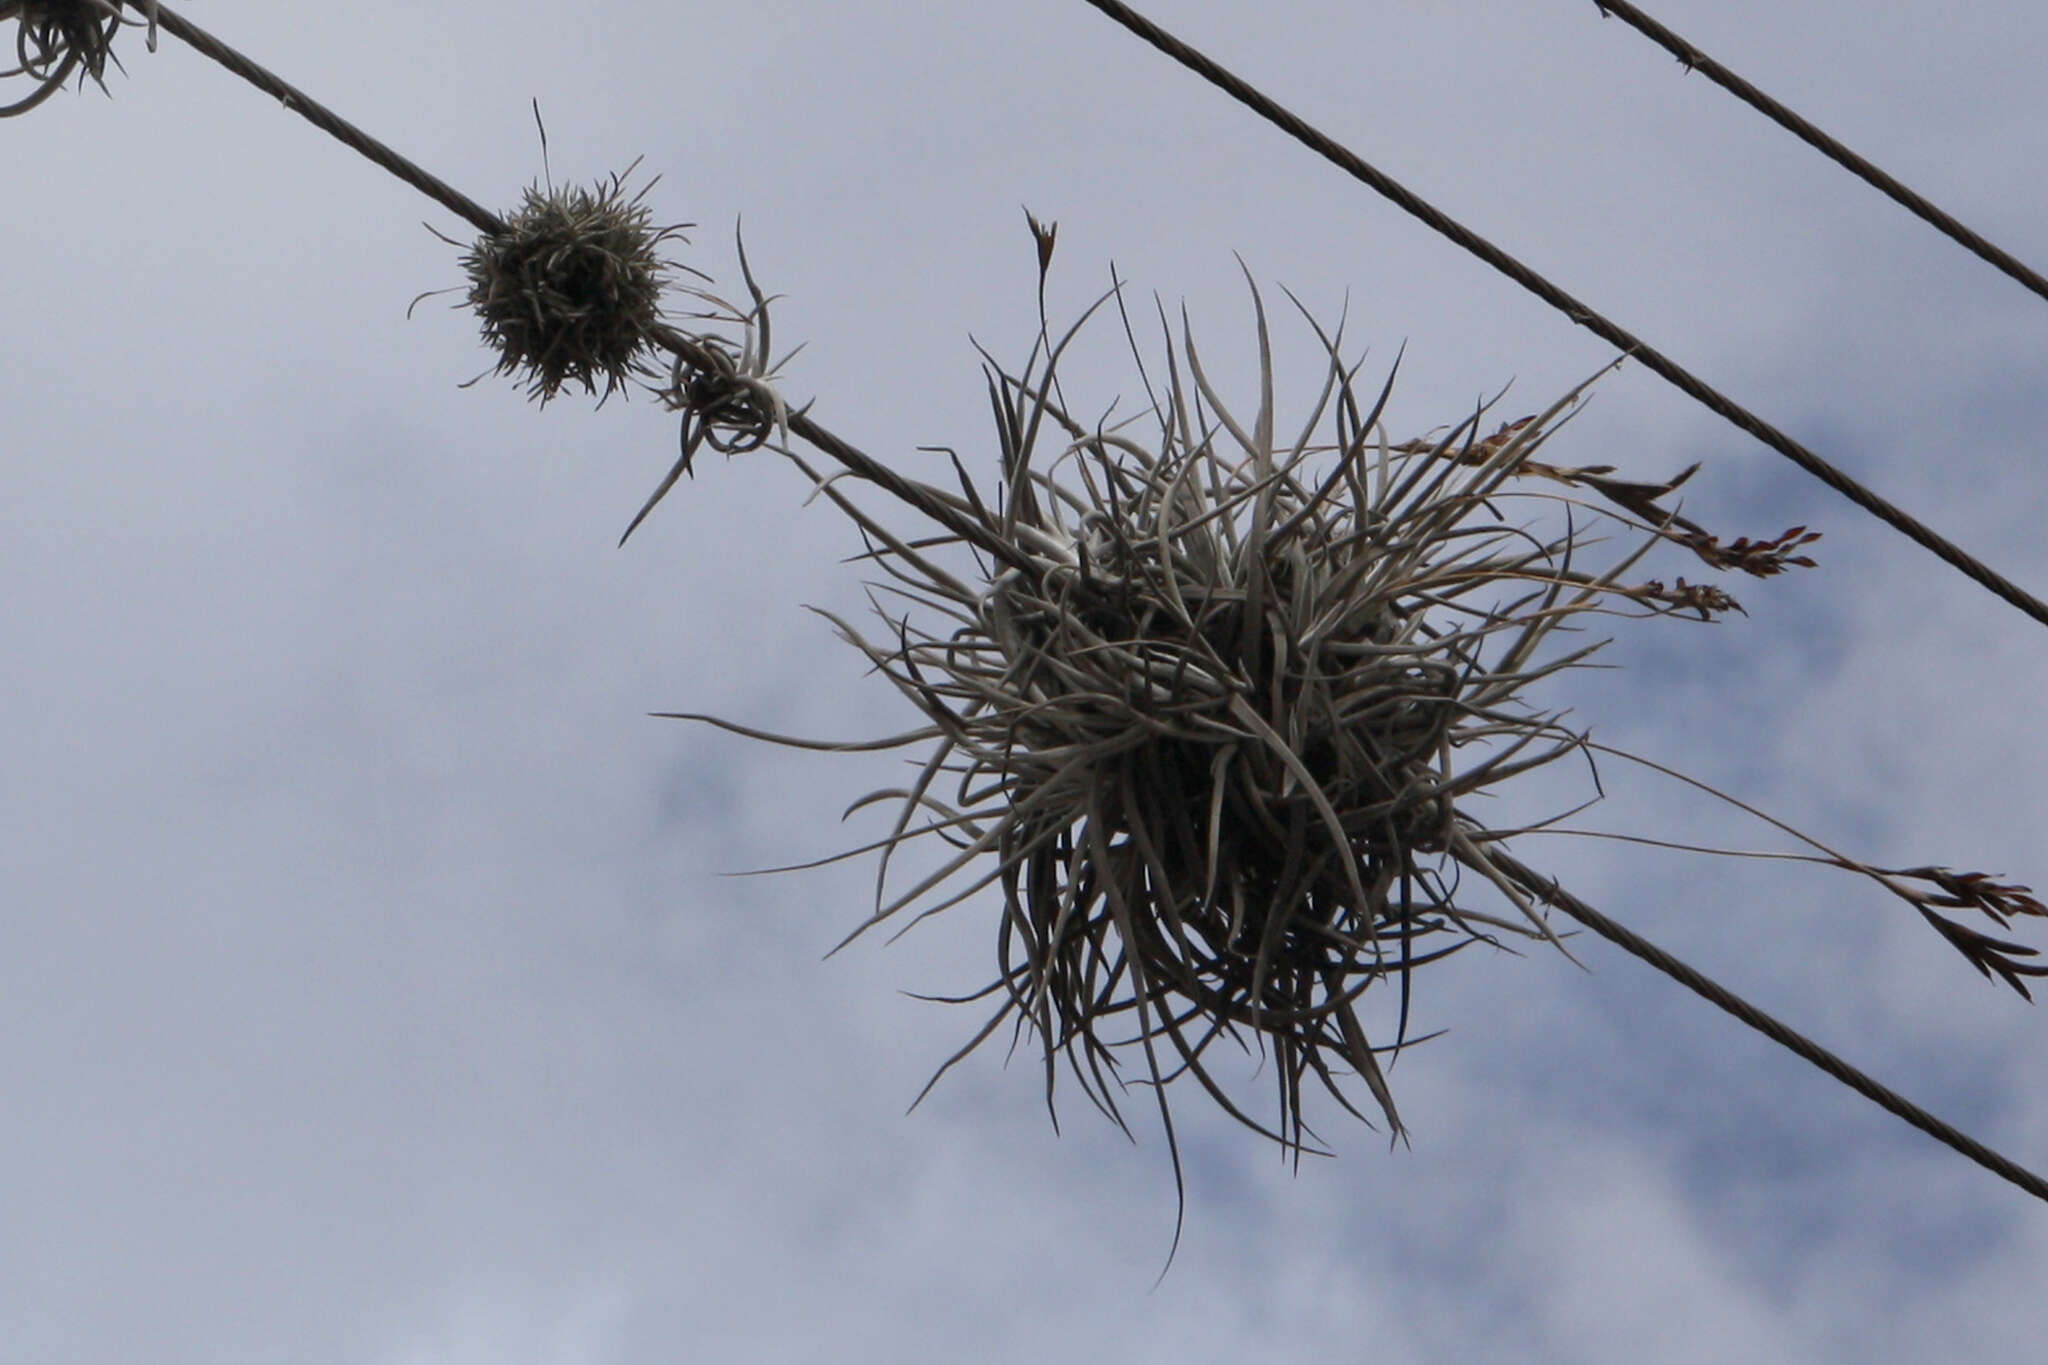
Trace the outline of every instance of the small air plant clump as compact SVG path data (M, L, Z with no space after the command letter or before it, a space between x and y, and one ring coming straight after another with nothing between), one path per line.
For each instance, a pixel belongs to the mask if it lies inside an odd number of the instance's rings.
M467 247L461 263L469 281L463 302L479 317L484 341L498 356L495 366L465 383L464 388L491 374L516 376L542 406L572 383L604 400L638 383L681 418L679 458L621 536L621 545L691 467L696 452L706 444L728 456L760 449L787 427L788 411L773 383L783 362L770 353L769 303L749 271L743 243L738 253L751 302L738 307L701 287L709 277L662 255L669 242L686 242L691 222L657 227L646 201L659 177L628 193L637 161L586 188L555 189L550 176L526 189L521 206ZM694 278L679 285L695 306L673 325L663 316L664 295L680 273ZM534 111L545 166L547 135L536 100ZM451 291L423 292L412 303Z
M663 292L677 266L661 255L665 243L683 239L689 224L656 227L645 199L655 180L630 193L626 183L634 166L589 188L530 185L519 208L506 217L503 231L480 236L461 261L470 281L466 302L478 315L485 341L498 357L495 373L520 377L532 397L544 404L571 383L605 398L637 381L654 381L669 368L652 360Z
M777 359L771 349L770 299L754 279L736 228L738 257L750 302L744 309L694 285L687 291L700 306L685 318L699 329L687 333L664 327L659 342L672 353L667 382L654 390L667 409L679 413L679 457L625 529L619 542L621 547L685 473L690 474L697 451L706 446L730 457L760 450L778 436L788 437L790 413L775 383L781 370L802 346ZM702 329L706 323L738 336Z
M0 80L23 76L35 86L25 97L0 107L0 117L16 116L36 107L62 87L74 70L78 70L105 89L104 74L108 60L120 65L111 44L123 25L147 25L147 45L152 52L156 47L157 6L155 0L147 0L137 7L143 12L140 18L125 15L122 0L0 0L0 24L10 19L16 21L15 67L0 72Z

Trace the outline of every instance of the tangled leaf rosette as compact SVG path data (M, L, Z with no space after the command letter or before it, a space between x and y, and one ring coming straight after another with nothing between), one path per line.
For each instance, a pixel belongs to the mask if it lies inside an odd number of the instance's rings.
M1256 404L1234 411L1206 372L1189 328L1160 318L1163 359L1148 370L1118 287L1056 341L1042 316L1052 232L1035 221L1041 274L1040 338L1019 374L986 360L1000 482L986 496L954 454L957 490L904 478L775 399L760 442L790 459L865 535L880 633L829 619L924 717L910 732L853 743L802 740L695 713L669 713L772 742L834 752L928 746L910 783L871 792L852 808L894 807L887 833L861 850L880 853L873 910L849 936L981 903L995 908L995 979L953 1002L989 1006L987 1020L926 1085L1004 1029L1040 1053L1049 1108L1063 1073L1120 1127L1130 1085L1151 1090L1181 1184L1170 1090L1190 1080L1230 1114L1295 1154L1323 1149L1308 1116L1319 1092L1356 1117L1405 1135L1384 1062L1406 1045L1417 974L1474 944L1561 943L1552 912L1618 941L1843 1079L1854 1071L1617 925L1508 850L1510 842L1559 832L1713 855L1805 861L1864 876L1908 904L1979 972L2024 994L2048 970L2034 948L1956 919L1979 914L2004 931L2048 913L2026 887L1937 865L1893 870L1850 857L1760 810L1658 762L1596 743L1545 702L1546 684L1602 647L1587 617L1715 620L1742 607L1717 583L1643 577L1637 567L1659 547L1762 580L1811 563L1812 530L1722 540L1673 505L1692 468L1655 483L1540 458L1586 391L1486 433L1485 409L1428 439L1391 442L1382 422L1394 380L1362 390L1335 334L1302 309L1324 362L1314 402L1283 426L1264 304L1253 286L1259 371ZM1600 796L1496 800L1508 784L1566 758L1626 760L1728 804L1804 847L1754 852L1589 828L1572 818ZM1148 399L1134 419L1078 421L1062 363L1091 315L1114 302ZM748 384L766 386L766 299L747 274L752 308L705 315L743 324ZM919 513L927 528L905 535L853 495L862 484ZM1859 1075L1850 1084L1923 1127L1934 1121ZM792 434L845 466L827 478L788 439ZM667 400L690 416L691 392L671 387ZM1251 1086L1270 1088L1270 1110L1247 1101Z
M544 404L572 383L602 397L658 378L667 367L654 361L663 294L678 267L662 255L667 242L681 240L689 224L657 226L645 201L656 179L629 193L627 182L638 163L589 187L530 185L519 208L505 215L503 229L477 238L461 262L470 281L464 302L478 315L485 343L497 355L496 373L522 378L531 397Z
M1589 613L1714 617L1737 606L1719 587L1631 577L1647 550L1674 541L1706 559L1730 549L1655 500L1678 485L1641 485L1536 459L1581 394L1482 438L1479 415L1430 441L1390 443L1380 420L1393 383L1362 393L1334 335L1315 329L1328 364L1311 411L1281 427L1266 318L1254 288L1262 371L1256 411L1237 415L1212 385L1184 324L1141 419L1090 427L1071 416L1057 369L1078 331L1042 339L1021 375L987 368L1000 445L1001 495L920 487L971 530L934 539L899 536L826 479L819 486L861 526L887 579L872 593L886 636L834 624L926 717L916 731L856 747L931 744L914 783L862 799L899 807L882 851L876 907L857 933L902 916L916 921L989 893L1000 899L996 979L978 995L994 1012L956 1060L1007 1025L1039 1041L1050 1098L1062 1065L1117 1122L1131 1058L1156 1089L1171 1139L1167 1084L1189 1077L1241 1120L1297 1151L1313 1145L1302 1099L1318 1086L1355 1114L1354 1078L1395 1135L1403 1131L1381 1058L1404 1044L1415 973L1476 942L1558 941L1536 894L1496 868L1488 849L1502 838L1468 811L1479 794L1585 748L1582 735L1531 699L1538 683L1598 649L1566 628ZM1212 1061L1222 1040L1270 1058L1278 1112L1256 1118ZM1800 531L1737 554L1754 573L1776 572L1811 535ZM929 839L945 847L904 889L889 884L906 848ZM1634 528L1605 568L1587 568L1599 523ZM1391 1037L1367 1030L1368 991L1393 986ZM977 550L970 572L948 550Z

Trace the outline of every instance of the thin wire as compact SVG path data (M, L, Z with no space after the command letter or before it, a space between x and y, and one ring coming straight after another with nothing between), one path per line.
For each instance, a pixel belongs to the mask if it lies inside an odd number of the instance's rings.
M2048 605L1770 424L1734 402L1649 345L1424 200L1211 59L1116 0L1084 0L1092 7L1205 79L1392 202L1643 365L1732 424L1760 440L1807 472L2041 624L2048 625Z
M161 28L279 101L285 107L438 202L485 233L496 235L507 230L504 220L387 145L364 132L290 84L168 8L157 7ZM908 503L939 524L999 554L1010 547L991 543L972 520L800 412L791 412L786 422L789 430L858 475ZM716 359L693 339L672 328L658 327L650 339L699 370L711 369Z
M1921 1131L2039 1199L2048 1201L2048 1181L1924 1110L1655 945L1642 938L1495 847L1488 851L1487 858L1529 892L1642 960Z
M2035 294L2048 299L2048 278L1971 230L1955 218L1722 65L1626 0L1593 0L1603 17L1614 16L1672 54L1690 72L1697 72L1745 102Z
M487 234L499 234L506 229L502 219L383 143L378 141L173 11L158 4L155 16L161 28L281 102L283 106L437 201Z

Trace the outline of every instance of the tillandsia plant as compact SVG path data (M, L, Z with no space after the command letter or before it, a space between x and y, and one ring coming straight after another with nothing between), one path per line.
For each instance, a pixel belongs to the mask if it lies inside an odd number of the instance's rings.
M645 199L659 182L658 175L632 191L628 184L640 161L589 186L556 187L545 167L547 139L537 99L533 106L544 162L544 179L527 187L520 206L470 245L461 261L469 283L462 303L477 314L486 346L497 356L494 373L520 377L530 397L544 405L572 383L604 399L661 375L667 366L656 361L663 295L680 273L697 274L664 255L671 243L686 242L691 223L657 226ZM418 296L413 303L448 291L438 289ZM462 245L436 232L453 247Z
M1052 231L1041 227L1040 341L1017 373L987 360L999 486L984 493L955 458L960 491L919 488L951 511L945 535L895 529L779 444L865 534L882 635L833 617L840 632L924 714L911 732L857 744L805 741L692 715L757 738L825 750L930 745L914 782L858 801L897 807L880 852L875 907L856 933L986 899L995 905L996 976L980 993L990 1017L943 1071L1005 1028L1037 1040L1050 1105L1061 1068L1117 1123L1128 1077L1150 1083L1171 1145L1170 1083L1190 1079L1235 1117L1294 1151L1316 1150L1303 1099L1315 1087L1361 1118L1354 1083L1394 1135L1404 1131L1382 1058L1404 1046L1416 973L1473 943L1561 942L1546 908L1559 889L1505 851L1520 829L1490 828L1475 812L1481 798L1558 759L1608 753L1539 701L1541 685L1600 649L1572 628L1595 616L1715 619L1742 608L1721 586L1642 576L1637 568L1659 544L1757 579L1812 565L1804 526L1767 539L1720 539L1664 502L1694 471L1652 484L1541 458L1585 390L1483 436L1479 414L1428 440L1391 443L1381 422L1393 382L1363 391L1341 338L1299 307L1326 360L1313 404L1283 426L1263 301L1253 285L1260 369L1255 405L1240 414L1212 382L1184 318L1177 338L1161 314L1163 363L1148 371L1119 288L1111 291L1149 400L1134 418L1089 424L1072 415L1060 367L1083 323L1054 340L1041 304ZM2000 924L2043 909L2023 888L1936 868L1879 870L1811 841L1808 859L1870 876L1909 902L1980 969L2024 990L2032 949L1979 933L1934 910L1971 907ZM1256 1115L1211 1060L1220 1042L1270 1059L1271 1113ZM944 851L899 891L889 885L897 855L926 839ZM1373 987L1396 991L1391 1037L1370 1034L1364 1006ZM1602 526L1625 543L1599 564ZM767 305L748 277L762 331Z
M1313 327L1326 361L1315 403L1283 428L1263 301L1253 286L1261 369L1256 407L1240 416L1211 381L1189 328L1167 332L1158 383L1147 372L1119 289L1112 292L1150 399L1141 414L1114 424L1080 422L1062 398L1061 361L1082 326L1041 341L1018 373L988 362L1001 487L984 495L962 468L954 505L973 519L976 534L936 540L900 533L821 482L862 529L887 580L873 599L888 633L875 638L834 617L840 632L923 713L926 725L868 746L930 744L915 782L866 796L899 808L881 850L876 906L856 934L903 915L918 920L987 894L1000 905L988 1020L953 1062L1006 1026L1037 1037L1050 1101L1063 1063L1092 1102L1117 1121L1130 1058L1153 1088L1171 1141L1170 1082L1190 1078L1239 1119L1297 1152L1314 1148L1303 1099L1316 1086L1363 1118L1346 1082L1357 1081L1393 1134L1403 1129L1381 1056L1406 1044L1407 1005L1419 971L1476 942L1560 941L1543 907L1545 888L1503 869L1494 851L1511 833L1482 825L1471 805L1518 776L1588 750L1585 737L1534 698L1540 682L1587 659L1601 644L1562 640L1589 614L1714 618L1739 606L1721 587L1635 575L1650 548L1677 541L1711 564L1767 576L1806 559L1804 527L1765 542L1722 542L1656 503L1680 481L1648 486L1537 459L1584 391L1482 437L1477 415L1429 441L1392 444L1381 421L1393 382L1362 392L1337 330ZM1271 1057L1274 1112L1257 1117L1212 1064L1225 1041ZM926 837L947 850L905 890L886 890L895 856ZM1393 1037L1371 1036L1364 1009L1375 985L1399 992ZM1637 543L1588 568L1600 522L1628 525ZM944 539L985 552L979 573L943 561Z
M505 231L479 238L462 262L470 280L466 302L479 316L486 342L499 358L495 372L522 376L532 397L545 404L570 383L605 397L662 373L652 358L663 293L677 267L662 255L666 243L683 239L689 223L656 228L644 200L655 179L630 194L626 184L635 166L589 187L529 186L520 208L506 218Z
M680 480L700 447L780 453L851 520L865 541L880 634L831 617L841 634L923 714L915 729L879 740L809 741L695 713L665 713L777 743L830 752L929 746L911 783L871 792L852 808L895 807L886 834L851 854L879 854L874 907L846 939L986 900L994 912L995 977L974 994L989 1016L925 1087L1000 1031L1036 1041L1050 1107L1063 1071L1120 1127L1128 1084L1151 1089L1180 1180L1170 1087L1190 1080L1233 1116L1295 1154L1321 1150L1306 1103L1319 1090L1348 1112L1405 1134L1383 1059L1409 1044L1409 1007L1419 972L1474 944L1563 943L1552 910L1591 925L1597 913L1509 853L1510 840L1559 827L1579 810L1506 828L1480 819L1481 799L1556 761L1612 755L1542 701L1546 685L1602 647L1576 629L1595 617L1717 620L1742 608L1720 585L1639 572L1658 548L1761 579L1813 563L1804 526L1762 540L1719 538L1668 502L1698 466L1656 483L1550 460L1546 447L1585 396L1584 384L1541 413L1486 430L1486 408L1428 439L1392 442L1383 421L1394 378L1364 389L1342 339L1295 302L1324 359L1313 403L1283 425L1264 299L1251 285L1260 366L1255 403L1239 411L1212 381L1184 317L1177 332L1160 311L1160 360L1149 368L1118 285L1055 339L1043 302L1055 232L1038 222L1040 332L1015 373L983 353L995 431L996 486L983 489L955 454L956 490L909 479L819 427L777 392L766 297L740 251L749 302L737 308L692 285L700 330L634 321L674 358L664 382L625 369L682 416L680 456L627 532ZM2000 925L2045 911L2025 888L1935 866L1887 870L1846 857L1732 798L1722 798L1808 844L1801 858L1869 876L1909 903L1982 972L2025 992L2034 949L1974 930L1941 910L1974 910ZM1084 326L1113 304L1148 401L1124 420L1081 421L1062 368ZM1268 1060L1269 1112L1245 1098L1233 1053ZM904 527L852 496L863 481L917 515ZM828 477L799 442L845 466ZM915 847L934 857L901 874Z
M0 0L0 24L11 19L16 22L15 67L0 72L0 80L24 76L33 87L26 96L0 107L0 118L29 112L62 87L75 69L105 89L104 74L108 60L120 66L111 44L123 25L147 25L149 50L156 50L156 0L143 0L140 17L126 13L122 0Z

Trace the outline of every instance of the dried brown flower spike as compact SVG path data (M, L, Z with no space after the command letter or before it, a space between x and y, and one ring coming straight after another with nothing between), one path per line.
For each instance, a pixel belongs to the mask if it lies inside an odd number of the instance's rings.
M494 372L523 378L530 396L544 404L571 383L606 398L635 380L650 381L667 374L667 363L654 364L652 332L660 323L661 294L676 266L660 254L666 241L681 240L690 223L656 228L644 200L655 180L629 195L626 182L638 162L587 189L529 186L519 209L506 217L504 231L479 237L462 261L471 283L466 300L481 320L483 337L499 358Z
M11 104L0 105L0 118L29 112L61 88L74 70L81 70L104 89L104 70L109 59L120 65L112 50L113 39L123 24L148 24L148 47L154 52L156 41L156 0L142 4L143 18L125 17L122 0L0 0L0 22L16 20L15 67L0 72L0 81L22 75L35 85L31 93Z

